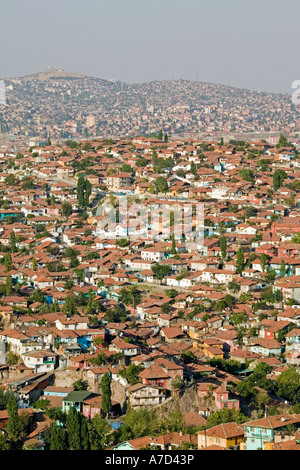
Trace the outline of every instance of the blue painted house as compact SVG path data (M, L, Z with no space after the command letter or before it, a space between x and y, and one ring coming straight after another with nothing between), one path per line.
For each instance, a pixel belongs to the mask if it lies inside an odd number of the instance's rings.
M290 435L289 433L293 434L291 427L296 429L300 427L300 414L281 414L279 415L266 417L245 423L244 428L244 435L246 439L246 446L243 450L270 450L272 443L281 442L283 438L287 439Z
M0 220L5 221L7 217L19 218L24 217L23 213L20 211L16 210L12 210L6 209L8 210L1 209L0 212Z

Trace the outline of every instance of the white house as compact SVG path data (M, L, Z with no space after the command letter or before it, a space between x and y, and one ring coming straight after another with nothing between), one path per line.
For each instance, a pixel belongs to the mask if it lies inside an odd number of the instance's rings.
M56 364L57 354L49 350L41 350L39 351L34 351L22 354L22 358L26 366L34 370L35 373L44 372L49 372L55 369Z

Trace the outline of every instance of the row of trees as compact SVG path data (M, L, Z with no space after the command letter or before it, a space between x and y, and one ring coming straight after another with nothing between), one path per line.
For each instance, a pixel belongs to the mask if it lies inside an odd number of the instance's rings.
M31 418L29 413L25 411L19 412L18 407L17 401L15 397L12 393L8 393L1 388L0 391L0 410L7 410L8 416L7 422L4 426L0 435L0 450L18 450L22 448L23 444L23 440L27 435L31 428L32 422Z
M53 423L44 433L44 440L46 445L49 450L101 450L110 446L114 441L114 434L108 422L99 414L98 414L90 421L73 407L71 407L67 414L60 414L60 424Z
M268 393L264 393L264 403L266 406L270 402L270 398L268 394L274 394L294 405L300 402L300 376L297 370L294 366L289 366L287 370L283 372L274 380L268 378L268 374L272 371L272 367L264 363L258 363L253 372L253 373L237 384L234 388L241 396L247 399L250 404L257 408L257 404L258 388L263 390Z

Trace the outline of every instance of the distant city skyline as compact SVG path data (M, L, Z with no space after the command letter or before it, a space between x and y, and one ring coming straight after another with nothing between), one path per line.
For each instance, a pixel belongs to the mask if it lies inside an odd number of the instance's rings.
M51 67L90 76L130 83L142 83L158 80L184 79L217 84L258 91L292 93L291 83L300 78L300 68L297 60L297 43L295 39L300 11L298 0L220 0L212 0L208 3L200 0L154 0L150 1L136 0L96 0L87 0L83 3L78 0L53 0L50 6L36 0L4 2L0 0L0 12L3 19L0 35L2 47L0 74L2 79L33 74Z

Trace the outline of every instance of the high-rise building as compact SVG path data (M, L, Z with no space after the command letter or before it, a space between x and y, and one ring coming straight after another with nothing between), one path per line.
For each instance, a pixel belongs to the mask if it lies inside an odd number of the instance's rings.
M95 124L95 116L91 115L88 115L86 121L86 126L89 127L93 127Z
M6 104L6 95L5 82L2 80L0 80L0 104Z

